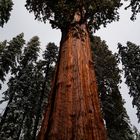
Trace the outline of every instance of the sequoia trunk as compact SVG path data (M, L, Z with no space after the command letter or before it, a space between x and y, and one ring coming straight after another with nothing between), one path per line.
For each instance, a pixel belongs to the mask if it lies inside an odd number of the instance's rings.
M41 128L38 136L38 140L106 140L106 134L102 117L100 109L100 103L98 97L96 82L95 74L93 68L93 63L91 55L89 34L85 24L81 24L83 25L78 25L71 27L67 33L62 35L62 38L60 46L60 51L58 63L55 77L49 101Z

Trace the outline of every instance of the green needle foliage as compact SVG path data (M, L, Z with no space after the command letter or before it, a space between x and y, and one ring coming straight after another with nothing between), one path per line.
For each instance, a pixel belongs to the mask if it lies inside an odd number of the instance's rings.
M130 123L129 118L125 109L123 106L124 104L124 102L121 96L119 89L119 84L121 81L120 70L118 66L118 60L116 56L116 54L112 54L112 53L108 48L108 47L105 42L106 41L100 41L102 40L98 37L92 37L91 35L91 42L93 54L93 58L95 65L95 69L97 78L98 88L101 100L103 113L106 124L107 129L108 137L109 140L134 140L134 138L133 131L132 131Z
M119 52L119 53L123 67L124 72L126 80L126 84L128 85L129 89L129 93L132 98L133 96L133 99L132 104L137 107L137 116L140 122L140 46L137 45L131 42L127 42L126 46L124 46L120 44L118 44Z
M12 9L13 5L13 4L12 0L0 0L0 25L2 28L4 24L8 22L9 19L11 14L10 13Z
M75 12L79 11L81 15L81 22L84 23L86 22L87 23L93 27L93 20L96 20L96 28L99 28L100 25L102 25L106 26L106 24L119 19L118 13L117 11L118 9L121 5L120 0L99 0L101 1L95 0L26 0L26 7L29 11L30 12L34 12L35 18L42 21L46 22L48 20L51 24L53 28L57 28L64 29L68 28L70 24L72 24L74 17Z
M27 43L27 47L24 48L24 52L23 53L20 57L19 62L14 73L11 77L8 83L8 88L3 94L5 94L4 99L8 100L8 103L6 108L2 116L0 123L0 137L2 140L13 139L17 139L20 135L22 130L23 124L26 125L26 130L28 130L24 132L25 138L29 131L29 123L32 123L32 119L31 115L33 115L33 104L36 100L37 96L35 96L35 94L37 95L36 91L35 93L36 83L40 81L36 81L36 75L32 72L35 71L34 67L34 63L37 61L39 49L38 47L39 45L39 39L38 37L34 37ZM39 90L39 87L36 89Z
M2 82L6 81L5 80L6 73L7 75L10 70L11 74L14 74L19 61L20 56L21 54L21 50L23 47L25 43L25 42L24 38L23 40L24 34L22 33L20 34L12 39L12 40L8 42L9 41L6 41L0 42L0 81Z

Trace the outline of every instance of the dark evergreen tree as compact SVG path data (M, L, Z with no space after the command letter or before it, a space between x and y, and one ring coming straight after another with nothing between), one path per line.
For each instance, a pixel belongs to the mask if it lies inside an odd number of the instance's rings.
M127 44L128 45L124 46L120 44L119 45L118 43L119 53L123 67L124 72L126 80L126 83L129 88L129 93L132 98L133 96L132 104L137 107L137 116L140 122L140 46L137 45L131 42L127 42Z
M119 84L121 80L120 72L121 72L118 66L118 60L115 54L111 54L113 53L108 49L108 47L105 42L106 41L101 41L100 37L95 37L91 36L91 43L93 54L93 60L95 64L95 70L97 78L98 88L101 100L104 117L106 124L108 135L108 139L111 140L134 140L133 132L131 128L130 121L126 111L124 107L123 108L124 103L119 90Z
M22 50L23 47L25 43L25 42L24 38L23 40L24 34L22 33L20 34L12 39L12 40L8 42L9 41L4 41L0 43L0 81L3 82L5 81L5 77L10 71L12 75L13 74L17 71L15 71L18 64L19 60Z
M13 5L13 4L12 0L0 0L0 25L2 28L4 24L8 22L9 19L11 14L10 13L12 9Z
M23 128L23 130L21 126L21 131L20 130L17 136L18 136L17 138L19 139L21 133L23 139L25 140L32 139L33 128L34 122L36 105L36 101L38 100L39 95L42 85L43 75L40 73L36 73L36 67L35 65L37 61L39 54L38 55L40 47L39 49L40 44L39 39L37 36L35 36L28 42L27 46L24 50L24 54L22 59L21 57L21 60L20 65L21 65L19 74L21 78L19 83L18 86L22 86L19 88L23 89L21 94L20 98L20 103L23 108L20 108L23 110L24 114L23 120L21 125Z
M40 60L37 65L38 70L41 70L42 73L44 73L44 80L42 82L42 90L40 91L40 95L37 101L36 109L36 113L35 124L33 128L33 138L31 139L35 140L37 133L38 129L40 125L41 120L42 120L45 108L48 102L48 99L51 87L52 80L54 72L57 59L58 53L58 47L53 43L48 43L48 46L47 44L46 49L44 53L43 54L43 60Z

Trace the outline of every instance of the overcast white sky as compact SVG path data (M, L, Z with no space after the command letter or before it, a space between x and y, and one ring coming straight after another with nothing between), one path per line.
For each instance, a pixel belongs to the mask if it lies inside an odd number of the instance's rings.
M23 32L25 36L26 41L27 41L36 35L40 37L41 44L42 48L43 49L48 42L55 42L55 44L59 45L60 40L61 36L60 32L61 31L52 29L50 25L49 24L45 24L34 20L34 18L33 14L29 14L25 7L24 8L25 0L13 0L14 4L14 5L10 21L3 27L5 28L0 28L0 41L13 39L12 38L15 36ZM131 14L130 11L124 11L122 8L120 11L120 21L109 24L106 28L102 28L94 34L100 36L102 40L105 40L109 47L113 52L117 52L117 46L118 42L124 44L128 41L130 41L138 45L140 45L140 15L137 16L137 20L134 22L129 19ZM126 85L122 84L121 92L123 97L126 101L125 107L126 107L129 117L130 115L131 123L134 125L140 130L140 124L137 123L136 111L132 108L131 101L128 94L128 89ZM1 106L0 106L1 109L3 107Z

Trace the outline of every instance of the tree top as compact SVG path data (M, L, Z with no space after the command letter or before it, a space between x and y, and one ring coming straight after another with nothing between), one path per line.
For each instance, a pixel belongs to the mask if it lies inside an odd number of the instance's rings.
M80 22L82 23L86 22L87 23L92 27L94 26L94 22L96 19L96 28L99 28L101 24L102 25L106 26L106 24L119 19L119 16L117 11L121 5L121 4L120 0L75 0L26 0L26 7L29 12L34 12L35 18L36 19L46 22L48 20L51 24L53 28L56 28L63 29L67 27L73 22L75 13L79 13L80 17Z

